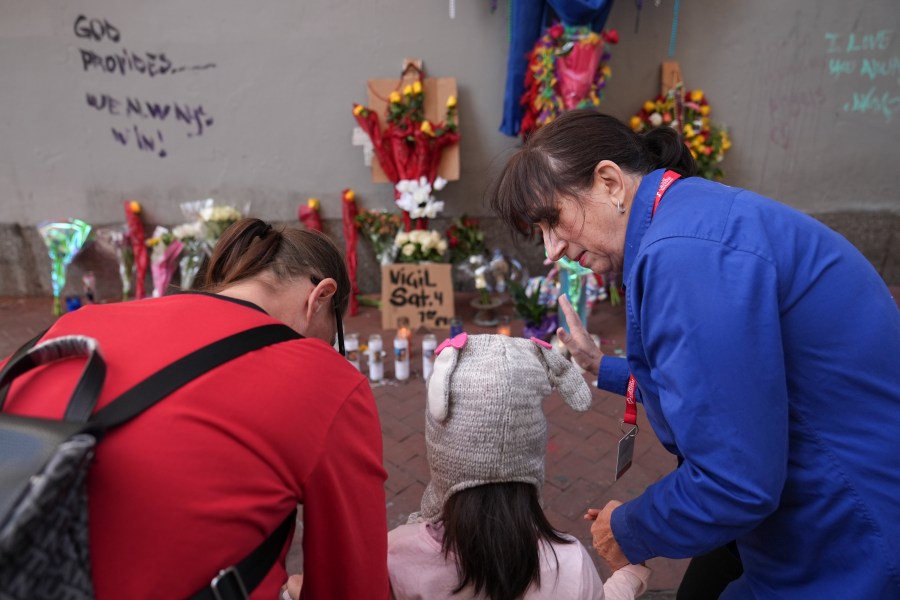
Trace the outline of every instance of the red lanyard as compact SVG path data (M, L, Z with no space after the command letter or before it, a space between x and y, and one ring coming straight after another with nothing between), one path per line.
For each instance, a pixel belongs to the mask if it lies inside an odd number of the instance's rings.
M624 417L623 421L628 424L636 425L637 412L636 408L635 397L636 381L633 375L630 375L627 386L626 395L626 404ZM663 196L672 183L680 177L680 174L667 169L663 176L656 194L651 217L652 219Z

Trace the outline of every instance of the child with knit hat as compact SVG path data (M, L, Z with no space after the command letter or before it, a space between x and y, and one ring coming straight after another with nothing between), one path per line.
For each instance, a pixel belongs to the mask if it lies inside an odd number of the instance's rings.
M573 537L554 530L545 517L540 502L547 438L547 423L541 404L555 387L569 406L580 412L590 408L591 392L579 370L545 342L498 335L468 336L464 333L439 345L427 390L426 443L432 478L423 495L420 511L410 516L408 523L389 532L388 566L395 599L469 599L505 600L634 598L645 591L650 572L646 567L631 564L615 572L603 585L586 548Z

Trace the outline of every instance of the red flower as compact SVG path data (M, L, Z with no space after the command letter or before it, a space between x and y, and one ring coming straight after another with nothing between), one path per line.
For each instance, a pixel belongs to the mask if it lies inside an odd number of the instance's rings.
M617 44L619 41L619 35L616 29L611 30L603 32L602 36L605 41L610 44Z
M562 36L565 30L562 24L557 23L551 27L549 31L551 37L555 40Z

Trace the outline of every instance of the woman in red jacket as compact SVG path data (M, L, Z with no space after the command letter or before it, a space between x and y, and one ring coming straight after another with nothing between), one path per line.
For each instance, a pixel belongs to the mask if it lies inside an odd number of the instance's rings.
M274 531L299 503L303 505L304 598L388 598L389 592L386 556L387 537L381 428L368 380L333 348L351 289L343 257L325 235L307 230L274 228L257 219L245 219L228 229L211 256L204 291L122 303L88 306L59 318L42 339L78 334L97 339L109 369L97 410L125 390L180 357L231 334L260 325L283 322L300 334L299 339L277 343L238 357L197 378L124 425L109 432L99 445L89 481L90 543L96 598L187 598L206 587L221 568L238 563ZM72 359L39 369L14 381L5 408L13 413L60 418L83 364ZM251 597L272 600L287 578L284 561L289 542Z

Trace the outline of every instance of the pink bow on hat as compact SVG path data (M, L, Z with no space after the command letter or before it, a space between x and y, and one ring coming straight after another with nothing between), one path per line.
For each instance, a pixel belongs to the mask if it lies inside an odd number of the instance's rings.
M450 346L458 350L464 347L468 338L467 334L463 332L452 338L446 339L439 344L433 353L437 355L444 349L449 346Z

